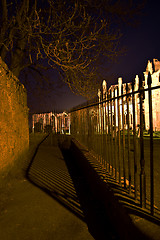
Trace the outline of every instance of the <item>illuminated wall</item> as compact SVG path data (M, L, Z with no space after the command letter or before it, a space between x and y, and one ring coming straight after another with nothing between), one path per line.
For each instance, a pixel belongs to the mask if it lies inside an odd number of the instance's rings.
M32 132L36 132L36 125L37 123L41 124L42 128L38 130L43 131L45 131L45 126L47 125L51 125L53 133L54 132L58 133L63 133L67 131L70 133L70 115L65 112L61 113L55 113L51 112L49 113L45 113L33 114L32 117Z
M148 88L148 72L150 72L151 76L151 87L153 87L160 86L160 63L157 59L153 59L153 67L151 62L149 60L146 69L144 73L144 80L142 84L145 90L146 89ZM152 91L152 106L153 130L156 131L160 131L160 90L159 88ZM122 77L118 78L118 84L116 85L111 85L109 89L107 90L107 85L105 80L104 80L102 85L103 93L103 97L100 90L98 90L98 93L99 101L101 101L105 99L107 95L106 96L107 91L112 91L112 98L113 96L113 92L115 88L115 96L117 96L117 86L120 90L119 95L121 95L121 86L120 88L121 84L123 89L123 94L127 93L126 92L125 85L127 84L122 83ZM149 125L149 106L148 91L144 92L145 97L143 103L144 114L145 122L145 130L149 130L150 126ZM137 127L140 123L140 113L139 98L137 94L135 94L135 114L136 125ZM133 127L133 115L132 96L129 101L129 115L130 127L134 128ZM136 75L134 89L134 91L138 91L139 87L139 79L138 75ZM128 104L124 103L125 126L127 130L126 118L127 114L127 105ZM122 106L121 106L120 107L120 115L121 127L122 125ZM128 83L128 92L132 92L132 88L131 83ZM116 125L118 128L118 114L116 111ZM114 105L112 105L112 115L114 115ZM117 108L117 100L115 100L116 110ZM101 119L99 121L100 123L100 129L101 127ZM121 105L121 99L120 100L120 105ZM100 118L101 118L100 113L99 114ZM153 68L154 65L154 70ZM107 113L107 108L106 111Z
M148 72L150 72L151 76L151 87L153 87L160 86L160 61L156 60L158 59L153 59L153 62L154 68L153 70L152 62L148 61L148 64L145 72L144 73L145 80L144 84L144 88L147 88L148 86L147 82L148 76ZM152 110L153 116L152 115L153 120L153 130L156 131L160 131L160 94L160 90L159 88L152 91L152 106L153 112ZM144 106L145 120L146 129L149 129L149 107L148 92L145 92ZM154 70L155 68L155 72Z
M6 64L5 64L0 57L0 172L8 167L8 169L14 165L15 161L24 155L28 149L29 145L29 133L28 118L27 95L26 90L16 77L10 72Z

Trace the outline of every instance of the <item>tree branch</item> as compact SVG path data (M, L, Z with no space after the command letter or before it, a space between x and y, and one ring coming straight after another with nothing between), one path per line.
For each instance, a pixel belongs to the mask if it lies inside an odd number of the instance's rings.
M3 23L6 23L7 21L7 11L8 13L7 9L7 5L6 0L1 0L2 8L2 19Z

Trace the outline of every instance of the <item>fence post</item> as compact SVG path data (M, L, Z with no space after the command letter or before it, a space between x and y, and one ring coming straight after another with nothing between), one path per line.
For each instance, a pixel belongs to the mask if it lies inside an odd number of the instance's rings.
M120 120L120 101L119 97L120 89L119 90L120 86L121 88L120 83L117 87L117 97L118 97L117 101L117 105L118 121L118 161L119 177L119 183L121 186L121 141L120 137L121 139L120 132L121 125Z
M115 169L115 178L117 181L117 144L116 146L117 142L116 129L116 101L115 97L117 97L116 89L114 87L114 116L113 114L114 118L113 120L114 128L113 132L114 134L114 149L115 147L114 151L114 155Z
M148 88L149 88L148 92L149 108L149 122L150 138L150 180L151 190L150 188L151 194L150 198L151 200L151 213L153 216L154 212L154 181L153 166L154 168L153 163L153 126L152 109L152 100L151 83L151 76L149 71L148 76Z
M101 135L100 137L101 131L101 107L100 103L101 99L101 91L102 90L98 89L98 97L99 101L98 108L98 131L97 140L98 152L98 156L99 162L101 158L100 154L101 156L101 140L100 142L101 138Z
M134 92L135 88L135 83L133 80L132 85L132 98L133 114L133 139L134 155L134 181L135 195L135 199L137 199L137 154L136 150L137 152L136 145L136 121L135 106L135 96Z
M110 126L111 132L111 158L112 172L112 177L113 175L113 162L114 162L113 160L114 156L113 151L113 120L112 105L112 87L110 90L110 110L111 122Z
M128 156L128 169L129 185L129 193L131 193L131 173L130 158L130 127L129 112L129 97L127 94L126 98L127 108L127 140ZM126 82L126 94L129 92L128 85Z
M110 120L110 102L108 99L107 103L107 107L108 119L108 153L109 167L109 174L111 170L111 135ZM110 97L109 92L108 90L107 99L111 98Z
M106 147L107 149L106 138L107 135L106 130L106 102L104 102L102 106L103 108L103 155L104 167L106 170L107 158L107 151ZM107 100L106 99L107 85L105 80L103 80L103 85L102 83L103 89L103 101Z
M125 160L125 128L124 130L125 126L124 120L125 122L124 116L125 118L124 113L124 106L125 100L124 102L124 97L122 97L122 126L123 138L122 136L123 140L123 170L124 184L124 188L126 188L126 175ZM122 89L121 91L123 96L124 93L124 89L122 84Z
M144 126L143 109L143 92L144 94L142 83L143 78L141 76L139 83L139 88L140 94L139 92L140 104L140 164L141 168L140 177L140 201L141 207L146 207L146 183L145 170L145 166L144 151L144 147L143 134Z

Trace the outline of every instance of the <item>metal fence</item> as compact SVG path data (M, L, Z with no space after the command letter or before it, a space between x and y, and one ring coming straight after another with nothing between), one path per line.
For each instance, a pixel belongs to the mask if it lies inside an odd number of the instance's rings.
M99 163L110 177L116 181L119 185L127 190L128 194L134 196L135 201L139 201L139 206L145 209L149 208L150 214L155 216L155 210L159 203L160 193L159 189L160 179L160 170L159 163L160 155L159 122L159 109L155 107L160 96L160 91L159 76L156 87L153 81L149 72L147 79L143 80L143 78L138 79L138 75L134 82L122 84L122 80L119 79L118 85L111 86L108 91L104 80L103 85L103 89L98 91L98 102L90 104L74 109L70 112L71 118L71 133L75 138L89 149L94 155Z

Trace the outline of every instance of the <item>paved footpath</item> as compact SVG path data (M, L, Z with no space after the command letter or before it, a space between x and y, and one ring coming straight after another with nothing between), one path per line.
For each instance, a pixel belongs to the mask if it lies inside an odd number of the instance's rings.
M13 186L9 197L9 201L7 201L4 211L0 215L0 239L3 240L59 240L93 240L93 238L88 231L86 223L82 221L83 215L74 187L61 152L58 147L56 138L52 139L49 136L40 146L36 155L28 172L28 179L25 178L18 181Z

